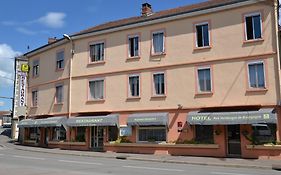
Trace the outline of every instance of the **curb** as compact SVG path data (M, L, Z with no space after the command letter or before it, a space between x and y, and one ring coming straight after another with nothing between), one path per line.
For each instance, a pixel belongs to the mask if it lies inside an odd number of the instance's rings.
M261 169L273 169L273 165L271 166L264 166L254 165L236 164L226 164L218 163L200 162L182 161L174 160L170 160L143 158L131 157L128 155L117 155L109 156L85 154L82 153L82 154L73 153L69 152L70 153L62 152L56 152L40 150L31 150L22 148L18 148L14 147L14 149L23 151L34 152L45 153L52 154L69 155L76 156L93 157L106 158L124 160L144 161L156 162L165 163L188 164L191 165L217 166L224 167L240 168L244 168Z

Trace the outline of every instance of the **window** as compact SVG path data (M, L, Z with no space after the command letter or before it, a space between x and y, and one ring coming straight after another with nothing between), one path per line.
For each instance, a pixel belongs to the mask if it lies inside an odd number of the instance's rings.
M86 127L77 127L77 131L76 138L75 140L79 142L85 142L85 137Z
M56 55L56 68L57 70L65 68L64 67L64 51L59 51L61 52L57 52Z
M252 88L265 88L265 80L264 63L262 62L252 62L254 63L249 63L248 66L249 87Z
M165 95L165 77L164 73L157 73L153 74L153 76L154 90L154 94L157 95Z
M133 75L129 76L129 96L132 97L138 97L140 94L140 80L139 75Z
M63 101L63 85L57 85L56 88L56 94L55 95L56 103L62 103Z
M275 143L276 141L276 124L252 124L252 129L253 131L252 136L254 144L260 144L271 143Z
M104 80L102 79L98 80L94 80L89 82L90 96L91 99L97 100L104 99Z
M29 133L28 131L29 134L27 138L27 139L32 140L36 140L37 134L37 132L38 128L33 127L31 128L26 128L29 129Z
M32 91L32 106L34 107L38 105L38 91L36 90L37 91Z
M206 67L208 68L200 68L196 71L198 71L198 80L199 92L210 92L212 91L211 80L211 76L210 67Z
M195 135L196 133L195 140L196 142L201 143L211 144L214 143L213 130L213 126L211 125L196 125L195 128L196 130Z
M134 37L129 37L128 41L129 45L129 57L138 57L139 55L139 36L132 36Z
M66 132L65 128L61 126L62 127L52 127L51 130L52 136L52 140L57 141L62 141L66 139Z
M32 73L33 77L35 77L39 75L39 60L34 60L33 63L33 68Z
M257 13L259 14L249 15L245 16L246 34L246 40L251 40L258 39L262 38L261 21L261 14Z
M102 43L96 43L91 45L90 46L90 58L91 60L89 61L94 62L104 61L104 45L106 44Z
M139 127L138 130L138 141L157 142L166 141L166 127L164 126L156 127L152 126L150 127Z
M152 47L153 52L151 53L156 54L161 54L165 52L164 47L164 32L162 31L158 32L154 32L152 35L153 39L152 37L153 42L152 40L153 44L153 49Z
M209 24L207 23L203 23L205 24L200 24L196 25L196 46L199 47L205 47L210 46L209 31Z

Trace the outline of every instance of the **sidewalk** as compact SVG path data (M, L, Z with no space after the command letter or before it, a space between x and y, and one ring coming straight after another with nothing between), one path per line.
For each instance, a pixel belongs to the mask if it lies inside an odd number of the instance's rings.
M2 143L2 146L18 150L36 152L54 154L72 155L77 156L97 157L106 158L122 159L142 161L148 161L168 163L176 163L185 164L198 165L221 166L228 167L249 168L270 169L274 168L280 170L281 166L281 161L273 160L246 159L232 158L220 158L204 157L182 156L157 155L137 154L124 153L104 152L79 151L68 150L52 149L36 147L25 146L15 143L7 143L9 142L3 143L3 137L0 137L0 146Z

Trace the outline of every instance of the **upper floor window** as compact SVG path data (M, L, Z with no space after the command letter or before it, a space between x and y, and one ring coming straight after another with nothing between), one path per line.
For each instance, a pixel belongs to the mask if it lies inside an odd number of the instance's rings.
M196 31L196 47L206 47L210 46L209 28L209 24L207 23L201 23L203 24L199 24L195 25Z
M32 69L32 73L33 77L35 77L39 75L39 60L34 60L33 63Z
M153 74L154 92L154 95L165 95L165 76L163 72L159 73L157 73Z
M165 43L164 39L165 35L164 37L164 31L160 31L156 32L153 32L152 35L152 53L155 54L163 54L165 51L165 45L164 41Z
M64 51L60 51L56 53L56 68L57 70L65 68L64 67Z
M105 47L104 49L105 43L103 42L99 42L101 43L95 43L90 45L90 62L95 62L104 61L104 57L105 53L104 55L105 49L104 51Z
M264 63L261 61L257 62L248 63L248 71L249 83L249 87L252 88L265 88L265 78Z
M30 104L34 107L36 107L38 104L38 92L39 91L35 90L33 91L32 92L32 104Z
M56 92L55 97L56 103L62 103L63 101L63 85L57 85L56 88Z
M138 57L139 55L139 36L129 36L128 40L129 48L129 57Z
M90 81L89 80L89 84L90 98L92 100L99 100L104 99L104 79L98 79Z
M262 23L261 14L259 13L255 13L257 14L253 14L247 15L245 16L245 20L246 36L246 40L250 40L261 39L262 37Z
M139 97L140 95L140 80L139 75L133 75L129 76L129 96L132 97Z
M209 67L205 67L203 68L198 68L197 73L198 71L198 80L199 92L210 92L212 91L211 74L211 68Z

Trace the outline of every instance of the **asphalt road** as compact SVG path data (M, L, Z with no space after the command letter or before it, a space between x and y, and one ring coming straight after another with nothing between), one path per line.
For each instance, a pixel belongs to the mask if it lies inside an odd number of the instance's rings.
M25 151L15 149L12 147L8 147L4 145L0 147L0 175L52 175L56 174L79 175L106 175L110 174L113 175L170 175L174 174L179 175L280 175L280 172L272 170L252 169L211 166L203 166L168 163L161 163L145 161L141 161L123 160L107 158L97 158L81 156L77 156L54 154Z

